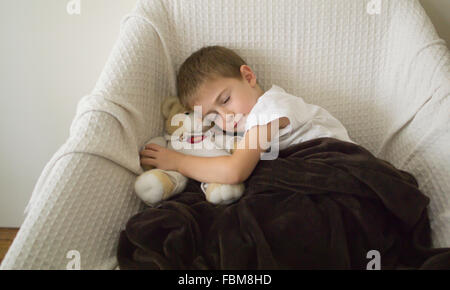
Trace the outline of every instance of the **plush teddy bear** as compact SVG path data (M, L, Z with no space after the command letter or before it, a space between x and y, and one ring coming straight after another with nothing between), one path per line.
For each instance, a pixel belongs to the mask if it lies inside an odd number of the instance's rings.
M211 157L228 155L232 154L239 140L239 136L227 136L223 134L216 134L219 132L214 124L207 126L203 125L201 121L194 122L194 112L182 106L177 97L168 97L163 101L161 109L165 120L165 135L150 139L146 144L153 143L188 155ZM150 206L154 206L174 195L180 193L185 189L188 178L176 171L163 170L154 168L153 166L143 166L144 170L147 170L136 179L134 188L136 193L140 199ZM229 184L207 183L201 182L201 188L208 201L214 204L228 204L233 202L241 197L244 191L244 184Z

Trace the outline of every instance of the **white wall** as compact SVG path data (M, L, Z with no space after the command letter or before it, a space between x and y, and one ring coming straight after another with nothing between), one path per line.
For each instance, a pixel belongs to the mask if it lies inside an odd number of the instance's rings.
M78 100L91 91L104 65L118 34L120 21L125 14L132 10L136 0L81 0L81 15L67 15L66 6L69 0L0 0L0 34L1 38L0 57L0 227L18 227L23 221L23 211L39 176L46 163L67 138ZM450 44L450 0L421 0L441 35Z
M81 0L81 15L69 15L65 9L70 0L0 0L0 139L0 227L18 227L23 221L23 211L30 197L35 184L46 163L69 136L69 128L75 113L76 105L80 98L92 90L106 61L118 35L120 20L135 7L136 0Z
M446 40L448 48L450 45L450 0L419 0L427 13L430 17L440 37Z

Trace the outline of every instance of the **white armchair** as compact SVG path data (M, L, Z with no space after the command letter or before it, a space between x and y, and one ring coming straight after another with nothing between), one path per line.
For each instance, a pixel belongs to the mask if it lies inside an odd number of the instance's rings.
M0 269L65 269L70 260L66 254L73 249L80 252L81 269L113 269L117 266L116 253L119 234L129 218L144 207L133 192L133 182L140 172L138 149L151 137L162 134L163 123L160 107L163 97L176 94L175 81L176 71L186 57L202 46L216 44L235 49L255 71L264 90L276 83L292 94L302 96L306 101L325 107L348 128L351 138L379 157L389 161L399 168L411 172L418 180L421 190L432 199L429 208L433 242L436 247L450 246L450 55L444 41L438 37L432 24L417 0L381 0L381 14L368 14L366 8L370 0L284 0L234 1L182 0L140 0L132 13L123 18L120 34L107 63L92 93L80 101L70 131L70 137L46 165L37 183L27 209L27 216Z

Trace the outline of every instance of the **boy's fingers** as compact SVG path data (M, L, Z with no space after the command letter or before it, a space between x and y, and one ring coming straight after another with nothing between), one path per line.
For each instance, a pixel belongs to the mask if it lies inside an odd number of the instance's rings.
M140 155L148 157L152 157L153 156L153 152L156 152L153 150L142 150L140 153Z
M156 165L154 159L148 158L141 158L141 164L144 165L150 165L154 166Z
M148 144L144 147L147 149L156 150L158 149L159 145L152 143Z

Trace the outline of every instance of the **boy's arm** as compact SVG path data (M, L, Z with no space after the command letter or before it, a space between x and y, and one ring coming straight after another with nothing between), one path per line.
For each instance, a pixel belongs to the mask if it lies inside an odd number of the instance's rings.
M233 184L236 179L235 174L232 169L231 156L207 157L203 157L188 155L183 154L180 161L178 163L176 171L177 171L185 176L196 180L200 182L231 184Z
M289 124L289 119L285 117L282 117L271 122L265 125L260 125L253 127L247 131L244 137L240 142L232 157L234 165L237 170L237 176L236 183L244 182L251 174L256 166L261 157L261 153L266 152L273 137L278 134L279 128L283 128Z
M231 156L209 157L200 157L188 155L184 155L178 164L177 171L186 176L201 182L211 182L227 184L234 184L243 182L248 178L256 166L260 158L261 153L267 150L272 136L277 133L276 129L271 135L271 128L278 128L278 126L272 126L272 122L262 126L256 126L247 131L243 138L238 144L237 148Z

